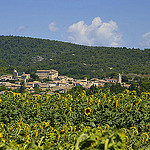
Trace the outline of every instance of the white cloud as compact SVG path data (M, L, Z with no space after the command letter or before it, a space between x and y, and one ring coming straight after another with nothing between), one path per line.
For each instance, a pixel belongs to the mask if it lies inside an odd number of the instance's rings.
M150 47L150 32L148 32L142 35L142 42L140 44L141 47L148 48Z
M59 30L59 28L57 27L55 22L51 22L48 27L51 32L55 32Z
M27 27L23 26L19 26L17 29L17 31L21 31L25 29Z
M94 18L91 25L89 25L89 26L84 23L84 21L80 21L74 24L69 27L68 32L70 33L69 38L70 41L79 44L81 44L95 46L123 46L122 34L117 30L119 30L116 22L112 21L102 23L104 22L102 22L100 17L95 17L97 18Z

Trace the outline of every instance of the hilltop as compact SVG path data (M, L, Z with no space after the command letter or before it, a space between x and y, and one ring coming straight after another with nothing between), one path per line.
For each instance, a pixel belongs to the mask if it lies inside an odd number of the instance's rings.
M150 74L150 49L141 50L132 48L132 49L124 47L116 47L118 48L110 47L95 47L79 45L70 43L51 40L25 37L11 36L0 36L0 70L1 74L10 71L14 66L19 72L21 71L30 72L34 72L38 69L55 69L59 71L61 75L66 75L79 78L87 74L90 78L95 77L99 78L115 72L118 73L127 73L146 74Z

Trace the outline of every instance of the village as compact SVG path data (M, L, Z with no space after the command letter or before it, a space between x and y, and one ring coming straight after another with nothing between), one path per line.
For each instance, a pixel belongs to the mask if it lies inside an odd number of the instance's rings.
M59 76L59 72L53 69L47 70L37 70L35 74L42 80L43 79L47 79L49 80L45 82L35 81L30 82L29 80L31 76L28 74L24 73L24 72L19 75L19 73L14 69L12 74L7 75L3 75L0 77L1 83L0 81L0 86L3 85L5 85L7 89L16 90L14 89L19 89L21 86L21 81L24 81L25 91L30 91L28 92L34 93L35 92L34 88L37 87L42 91L46 91L50 94L51 94L56 91L60 93L64 93L68 91L70 89L75 86L81 86L88 89L89 88L92 86L100 87L104 87L105 84L109 84L114 83L114 84L119 83L123 86L127 88L131 85L122 82L121 78L121 74L119 74L117 79L109 79L111 78L99 79L95 78L88 80L86 76L84 79L75 79L70 77L64 76ZM13 83L8 81L14 81Z

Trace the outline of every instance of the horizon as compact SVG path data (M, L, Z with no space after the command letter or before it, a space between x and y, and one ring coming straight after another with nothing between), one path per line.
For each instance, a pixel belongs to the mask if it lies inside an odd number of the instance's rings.
M108 48L106 47L119 48L133 49L140 50L147 50L148 49L149 51L150 48L147 48L141 49L137 47L137 48L132 47L134 48L124 46L120 47L122 46L118 47L120 46L117 47L113 46L115 47L111 46L92 46L80 44L75 43L67 41L66 41L52 40L47 38L43 38L33 37L22 36L12 35L0 35L1 38L1 36L4 37L2 36L7 37L14 37L25 38L29 38L42 40L46 40L60 42L71 44L77 45L81 46L79 45L83 46L92 47L104 47Z
M72 0L50 0L52 1L47 0L43 1L39 0L22 1L16 0L11 1L9 0L0 0L0 18L1 22L0 27L0 35L9 36L9 35L16 36L27 37L52 40L87 46L110 47L123 47L139 49L150 49L150 22L149 17L150 9L149 11L150 1L144 0L143 1L137 0L132 1L126 0L127 1L112 0L93 0L95 1L85 0L78 1Z

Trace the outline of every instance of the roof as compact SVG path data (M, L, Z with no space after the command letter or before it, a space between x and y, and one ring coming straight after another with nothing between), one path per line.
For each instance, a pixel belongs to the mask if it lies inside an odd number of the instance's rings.
M26 84L34 84L34 82L26 82Z
M124 84L124 87L130 87L130 84Z
M45 71L50 72L50 70L36 70L39 71Z
M117 81L117 79L113 79L105 78L106 80L111 81Z
M35 72L59 72L53 69L49 70L38 70Z
M30 88L32 86L26 86L26 88Z
M27 76L31 74L29 74L22 74L22 76Z

